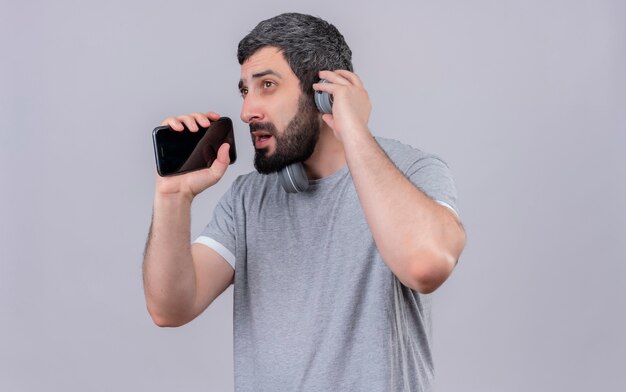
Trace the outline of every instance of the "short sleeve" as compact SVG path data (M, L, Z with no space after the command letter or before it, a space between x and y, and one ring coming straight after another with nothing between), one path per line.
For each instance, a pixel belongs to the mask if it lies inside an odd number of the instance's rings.
M457 206L457 190L450 170L447 164L441 159L435 155L427 154L414 161L409 167L405 174L419 189L435 201L451 209L459 217Z
M222 197L215 208L211 220L194 242L208 246L219 254L235 269L236 240L235 219L233 206L234 200L234 191L232 186Z

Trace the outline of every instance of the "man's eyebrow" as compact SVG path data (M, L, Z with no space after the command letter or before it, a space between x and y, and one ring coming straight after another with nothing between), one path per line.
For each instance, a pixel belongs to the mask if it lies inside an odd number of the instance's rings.
M252 75L252 79L257 79L268 75L272 75L282 79L282 75L274 70L269 69L254 74ZM238 84L238 89L240 89L244 86L244 82L241 78Z

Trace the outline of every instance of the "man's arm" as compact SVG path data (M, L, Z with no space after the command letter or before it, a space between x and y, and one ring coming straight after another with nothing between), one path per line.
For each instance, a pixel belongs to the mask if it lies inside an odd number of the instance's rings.
M144 277L144 288L148 310L154 322L161 327L174 327L183 325L192 320L205 310L233 281L234 270L224 258L210 248L204 245L190 243L190 211L191 203L180 196L155 197L153 219L145 254L143 267Z
M204 245L190 244L190 211L193 198L198 194L220 180L229 164L228 145L222 145L218 153L218 157L210 168L173 177L157 177L152 224L150 230L143 263L144 290L149 313L156 324L160 326L180 326L197 317L233 280L234 270L219 254ZM199 125L208 126L209 119L214 120L220 117L212 112L207 115L196 113L165 120L162 125L170 125L174 130L183 130L182 122L192 131L197 131Z
M421 293L430 293L439 287L450 275L464 246L465 238L464 231L455 214L449 209L435 202L416 187L399 171L372 137L364 135L345 142L346 157L361 204L378 249L392 271L403 284Z
M343 144L347 162L365 215L378 249L384 261L403 284L421 293L430 293L440 286L452 271L465 244L465 234L462 226L453 212L435 202L417 188L396 168L373 138L367 126L371 107L367 93L358 77L347 71L322 71L319 76L333 84L316 84L315 89L333 94L333 115L323 115L324 121L331 127Z

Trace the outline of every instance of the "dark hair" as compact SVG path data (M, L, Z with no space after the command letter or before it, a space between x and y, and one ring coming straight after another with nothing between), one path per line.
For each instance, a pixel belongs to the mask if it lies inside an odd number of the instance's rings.
M269 46L279 48L282 52L285 59L300 81L301 90L305 93L312 93L312 84L319 80L318 71L344 69L352 72L351 51L342 35L335 26L317 17L296 13L285 13L263 21L239 42L237 55L239 63L242 64L258 50Z

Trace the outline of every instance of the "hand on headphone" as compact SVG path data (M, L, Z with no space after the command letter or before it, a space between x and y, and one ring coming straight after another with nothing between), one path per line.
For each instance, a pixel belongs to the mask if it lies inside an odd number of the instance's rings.
M362 82L356 74L346 70L338 70L334 71L320 71L319 77L328 81L330 83L317 83L313 84L314 90L327 92L333 95L332 114L325 114L321 117L335 133L335 134L342 142L344 137L348 137L355 132L365 132L369 133L368 124L369 118L371 111L371 103L367 92L364 87Z

